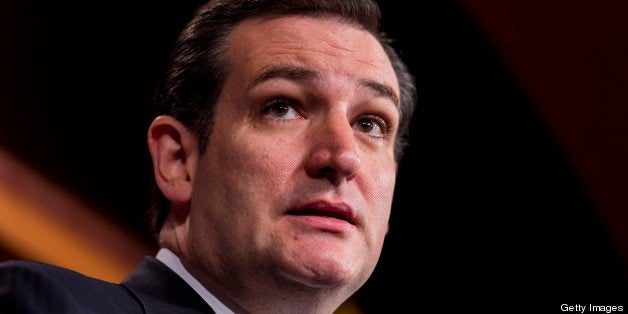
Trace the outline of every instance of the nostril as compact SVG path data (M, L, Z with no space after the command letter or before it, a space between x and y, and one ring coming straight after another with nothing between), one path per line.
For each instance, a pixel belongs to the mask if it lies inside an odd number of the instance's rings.
M313 176L313 177L320 178L324 178L328 179L332 181L336 181L340 176L338 172L335 168L327 166L323 167L321 167L317 170Z
M319 171L319 173L325 175L332 174L336 174L337 172L334 168L330 167L322 167Z

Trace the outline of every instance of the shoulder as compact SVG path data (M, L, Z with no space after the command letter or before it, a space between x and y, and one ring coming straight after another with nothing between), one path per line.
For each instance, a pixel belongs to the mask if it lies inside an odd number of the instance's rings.
M42 310L67 313L94 312L118 312L122 309L127 312L131 309L142 310L139 306L122 286L87 276L72 270L48 264L29 261L10 261L0 263L0 311L28 313Z
M66 268L65 268L49 264L32 261L13 260L0 263L0 273L3 279L6 279L16 275L27 277L21 277L21 279L51 278L56 277L70 277L68 278L77 277L87 277L77 272Z
M46 291L51 288L61 289L65 291L70 290L83 290L84 288L103 289L109 289L116 285L95 278L89 277L78 272L65 268L49 264L31 261L9 261L0 263L0 285L4 288L12 288L18 291L24 288L29 288L29 292L33 289L45 290Z

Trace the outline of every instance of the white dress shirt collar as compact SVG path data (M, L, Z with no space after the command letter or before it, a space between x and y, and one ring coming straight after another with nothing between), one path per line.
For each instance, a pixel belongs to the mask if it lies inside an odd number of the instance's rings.
M227 307L212 294L195 278L185 269L178 256L168 249L166 248L160 248L156 256L156 258L162 262L177 274L201 296L217 314L234 314L234 312Z

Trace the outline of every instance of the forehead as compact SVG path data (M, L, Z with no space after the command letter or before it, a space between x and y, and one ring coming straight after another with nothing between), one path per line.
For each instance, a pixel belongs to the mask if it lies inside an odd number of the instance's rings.
M325 77L337 77L376 81L389 86L398 94L398 85L394 71L386 54L377 39L366 31L331 17L284 16L269 18L253 18L238 24L228 38L227 42L232 74L242 79L254 77L261 73L279 65L308 68L320 73Z

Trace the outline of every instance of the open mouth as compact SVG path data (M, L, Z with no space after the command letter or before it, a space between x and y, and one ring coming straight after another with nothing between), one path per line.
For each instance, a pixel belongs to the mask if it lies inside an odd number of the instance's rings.
M345 221L351 224L355 224L353 220L346 211L338 210L334 210L315 208L305 208L299 210L291 211L289 214L300 216L311 216L328 217L337 219Z

